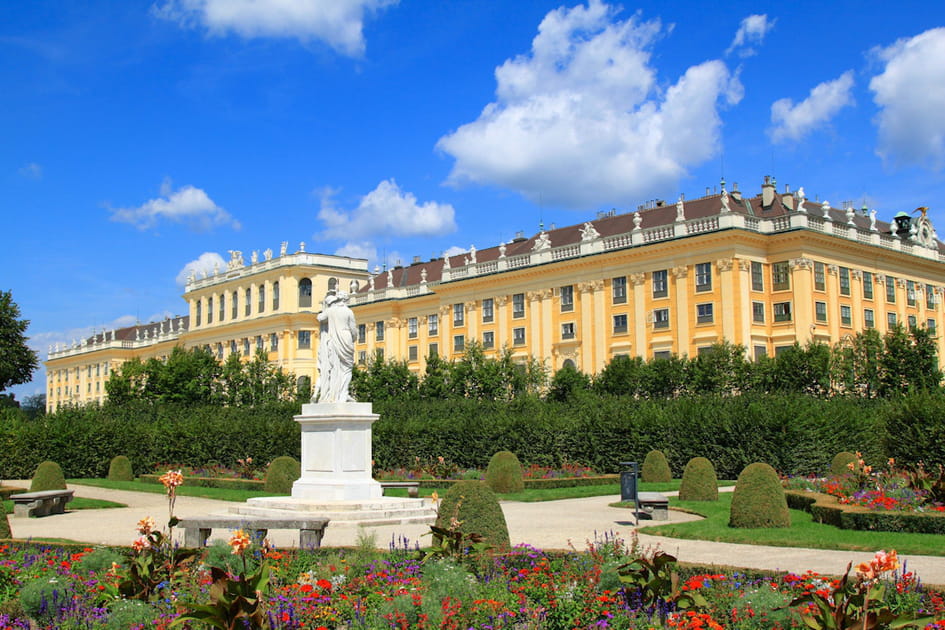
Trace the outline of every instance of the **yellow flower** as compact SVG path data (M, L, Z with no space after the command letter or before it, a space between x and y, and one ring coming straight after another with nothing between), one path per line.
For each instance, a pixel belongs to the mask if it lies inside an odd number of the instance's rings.
M437 505L439 501L439 497L438 493L435 489L431 494L431 498L433 502L434 505Z
M248 534L243 530L241 529L234 532L228 542L228 543L232 548L232 554L239 555L243 553L251 544L251 540Z
M892 467L895 465L895 459L891 457L888 460L888 464L891 468Z
M142 535L147 535L154 531L155 525L156 527L155 520L149 516L141 519L137 524L137 531Z

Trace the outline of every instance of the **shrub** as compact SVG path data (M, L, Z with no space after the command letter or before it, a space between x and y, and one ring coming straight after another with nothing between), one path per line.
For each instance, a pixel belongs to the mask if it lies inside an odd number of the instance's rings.
M485 476L485 483L494 493L504 493L519 492L524 489L524 483L522 466L516 455L509 451L499 451L493 455L489 462Z
M113 481L133 481L134 477L131 462L128 457L122 455L118 455L111 460L108 473L107 479Z
M856 464L857 458L855 454L847 451L843 451L834 456L830 468L831 475L838 476L851 473L851 471L848 465L851 463Z
M293 482L301 477L301 467L300 462L289 456L280 456L273 460L268 467L265 478L265 484L264 488L267 493L271 493L278 496L291 495Z
M61 612L72 606L72 595L75 586L61 577L46 578L42 577L27 583L20 591L19 599L23 609L29 617L43 625L48 625L58 617Z
M770 465L763 463L753 463L746 467L739 476L735 487L731 505L729 526L744 528L770 528L790 526L790 516L783 488L776 472Z
M57 463L50 461L45 461L38 466L32 478L30 492L62 489L66 489L65 479L61 468Z
M667 460L662 451L656 450L651 450L646 456L642 465L641 476L643 482L668 482L672 480L672 474Z
M718 501L718 482L716 473L712 463L705 457L695 457L688 462L684 470L678 496L679 500L696 501Z
M111 548L103 547L98 548L82 557L80 561L75 564L76 573L81 573L92 572L96 573L103 572L110 569L114 563L124 566L128 563L126 556Z
M114 602L110 605L108 618L104 626L105 630L122 630L135 627L150 627L153 621L159 617L160 613L147 602L133 599L122 599Z
M1 501L0 503L0 539L6 539L11 538L11 532L7 515L5 507Z
M447 491L440 504L436 524L439 528L450 529L453 517L459 522L459 530L466 534L476 533L482 536L487 544L495 548L508 547L510 543L506 521L496 496L488 486L482 482L469 480L456 482Z

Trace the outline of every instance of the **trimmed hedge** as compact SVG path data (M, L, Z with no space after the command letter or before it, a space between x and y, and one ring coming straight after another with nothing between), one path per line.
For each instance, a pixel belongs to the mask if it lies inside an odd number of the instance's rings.
M641 481L645 482L660 483L666 483L672 481L672 472L664 453L658 450L651 450L646 456L641 468Z
M288 456L280 456L273 460L270 464L266 472L264 484L264 490L268 493L280 496L287 496L291 495L293 483L301 477L301 465L299 461L292 457Z
M63 472L61 468L56 462L50 461L43 461L37 468L32 478L30 488L30 492L35 492L53 490L66 489L66 484Z
M932 512L922 513L895 511L872 511L865 507L841 505L834 496L818 493L786 491L785 494L789 508L803 510L811 513L814 521L835 526L842 529L883 531L904 533L945 534L945 513Z
M118 455L111 460L107 477L108 480L119 481L133 481L134 477L131 461L126 456Z
M704 457L694 457L687 465L684 471L678 495L679 500L690 501L718 501L718 480L712 463Z
M5 507L1 501L0 503L0 539L8 539L12 537L8 519L7 516Z
M226 478L196 477L184 475L184 485L196 487L210 487L243 490L254 490L263 491L265 488L265 481L257 480ZM146 474L138 476L140 480L145 483L160 484L159 479L161 475L155 474Z
M775 470L767 464L759 462L747 466L738 477L731 502L729 526L741 528L777 528L790 526L790 515L783 488Z
M507 451L499 451L493 455L489 462L485 475L485 482L494 493L512 493L524 490L523 470L520 462L514 453Z
M619 484L619 475L613 474L589 477L524 479L525 489L544 489L608 485ZM423 479L418 481L420 488L440 488L452 486L460 480Z
M830 475L837 476L849 474L853 471L848 467L851 462L855 466L858 460L854 453L847 451L842 451L833 458L830 468Z
M454 484L445 494L440 503L435 525L444 529L450 529L453 517L458 521L458 529L465 534L478 534L484 537L484 542L494 548L507 548L511 544L506 521L497 497L483 481L463 480Z

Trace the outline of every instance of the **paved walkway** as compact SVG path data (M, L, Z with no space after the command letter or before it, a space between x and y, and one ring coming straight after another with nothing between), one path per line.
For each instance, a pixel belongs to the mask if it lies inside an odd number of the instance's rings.
M585 549L588 541L614 534L628 541L634 528L631 511L608 506L618 497L606 496L533 503L502 502L513 544L524 543L543 549ZM135 525L142 517L151 516L160 524L169 512L164 495L104 489L70 484L77 496L110 500L126 504L126 508L75 511L39 518L9 518L13 535L20 539L39 537L68 539L96 544L127 545L136 537ZM677 539L640 534L640 545L656 547L673 554L681 561L702 564L801 572L809 569L826 574L841 574L851 561L855 564L870 559L871 553L746 545ZM363 528L330 522L323 542L324 546L354 546L360 537L372 536L378 547L415 543L428 544L429 538L423 536L430 529L423 525L394 525ZM945 585L945 557L901 556L925 583ZM175 514L181 518L226 512L234 503L183 496L177 499ZM278 546L297 546L298 532L274 531L269 538ZM670 510L670 520L677 522L699 518ZM28 482L6 481L4 485L28 486ZM228 532L214 532L214 538L227 538Z

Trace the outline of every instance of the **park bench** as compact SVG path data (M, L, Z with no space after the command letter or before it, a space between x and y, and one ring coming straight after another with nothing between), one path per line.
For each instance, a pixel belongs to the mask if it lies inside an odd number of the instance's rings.
M21 517L42 516L64 513L66 504L73 499L74 490L61 489L55 490L40 491L11 495L10 499L14 502L14 517Z
M668 520L668 498L662 494L657 492L637 492L637 505L640 510L649 515L654 520Z
M296 529L300 531L299 542L300 548L316 548L320 547L324 532L329 522L328 518L284 518L252 517L244 515L237 515L223 516L188 517L180 520L177 525L184 530L184 543L186 547L205 547L213 529L222 528L234 530L241 529L249 531L255 540L261 540L266 537L269 529Z
M621 500L625 502L633 501L635 505L634 513L637 518L638 525L640 512L647 515L653 520L668 520L668 498L659 492L639 492L639 474L636 462L620 462L620 465L628 468L621 473Z
M419 482L414 481L396 482L391 482L381 481L380 484L382 489L393 488L406 488L408 493L408 497L413 498L419 498Z

